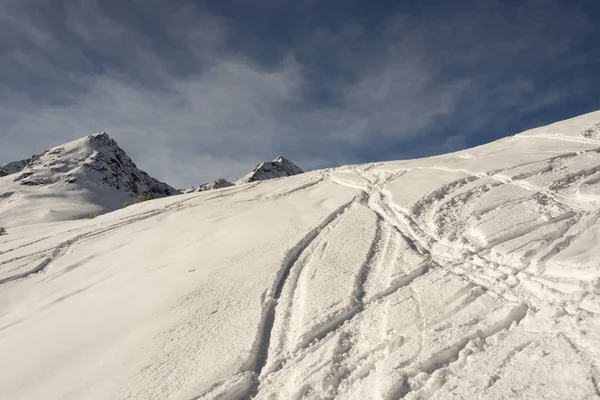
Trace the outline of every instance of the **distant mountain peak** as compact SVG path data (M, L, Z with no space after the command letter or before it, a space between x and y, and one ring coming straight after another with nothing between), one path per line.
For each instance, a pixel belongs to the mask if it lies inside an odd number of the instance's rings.
M15 173L14 181L24 185L32 186L54 184L77 184L91 188L100 187L107 189L115 189L128 194L133 198L143 192L149 192L156 196L163 196L172 194L177 191L171 187L151 177L143 171L139 170L131 159L106 132L98 132L53 148L22 162L25 166Z
M182 192L185 193L201 192L209 190L218 189L226 187L233 186L232 183L223 178L219 178L217 179L201 185L192 187L187 189L183 189Z
M84 217L91 213L110 211L120 208L125 203L131 203L141 194L148 191L154 198L180 193L169 185L151 177L145 172L139 169L131 159L106 132L98 132L52 148L25 160L9 163L0 167L0 200L10 197L12 205L18 204L17 198L27 199L25 204L35 210L48 209L39 219L44 220L60 220ZM22 221L31 220L36 221L34 216L23 215Z
M28 160L25 160L10 162L1 166L0 167L0 177L5 177L3 176L11 175L17 173L27 166L30 160L31 159L26 159Z
M237 183L245 183L291 176L303 173L303 170L291 161L281 156L279 156L271 161L267 161L257 165L252 172L237 180Z

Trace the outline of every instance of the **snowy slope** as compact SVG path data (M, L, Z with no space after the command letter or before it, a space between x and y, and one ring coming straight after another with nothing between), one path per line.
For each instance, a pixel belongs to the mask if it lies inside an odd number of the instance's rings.
M14 226L0 240L0 399L247 399L474 399L598 399L600 365L600 111L461 152L431 158L344 167L144 202L89 220Z
M130 203L142 192L151 192L155 198L177 193L173 188L149 176L138 168L122 149L105 133L96 133L63 145L55 147L26 160L10 163L0 167L0 226L15 226L32 223L66 220L86 217L92 214L118 209L126 202Z
M263 162L255 167L253 171L237 180L236 183L245 183L291 176L303 173L303 170L301 169L289 160L281 156L280 156L272 161Z

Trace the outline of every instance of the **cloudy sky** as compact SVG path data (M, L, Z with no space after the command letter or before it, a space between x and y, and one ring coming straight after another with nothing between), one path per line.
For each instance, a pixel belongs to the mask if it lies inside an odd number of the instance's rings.
M92 132L106 131L127 151L142 170L179 188L219 177L234 178L250 170L257 162L283 155L307 169L354 163L426 156L477 145L544 124L600 109L600 5L597 0L456 0L452 1L264 0L0 0L0 164L25 157Z

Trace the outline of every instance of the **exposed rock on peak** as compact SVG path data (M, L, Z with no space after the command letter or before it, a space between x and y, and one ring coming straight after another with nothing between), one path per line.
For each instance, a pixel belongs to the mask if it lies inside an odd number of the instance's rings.
M6 164L0 167L0 203L9 198L3 206L0 216L0 223L6 213L14 224L21 223L62 220L85 217L91 214L115 210L125 203L130 203L142 193L147 192L156 198L178 193L174 188L153 178L139 169L131 159L106 132L98 132L50 149L25 160Z
M289 160L281 156L271 161L264 162L256 166L252 172L237 180L237 183L244 183L290 176L300 174L304 172L302 169Z
M0 167L0 177L4 177L5 176L14 174L20 171L28 165L31 159L27 159L25 160L18 161L12 162L10 162L1 166Z
M26 165L15 174L14 181L29 186L56 184L75 184L90 187L98 187L106 189L115 189L134 197L143 192L149 192L156 196L163 196L172 194L177 191L171 187L151 177L143 171L139 170L135 164L129 157L107 133L99 132L85 137L53 148L22 162Z
M233 186L232 183L223 178L219 178L215 180L198 186L182 190L183 193L189 193L206 191L207 190L218 189L226 187Z

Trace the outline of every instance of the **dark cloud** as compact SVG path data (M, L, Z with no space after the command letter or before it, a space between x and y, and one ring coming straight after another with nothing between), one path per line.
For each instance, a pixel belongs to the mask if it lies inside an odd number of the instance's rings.
M261 160L283 154L307 168L430 155L479 144L538 125L600 108L596 87L600 84L599 7L592 1L529 0L523 1L477 0L452 1L295 1L285 0L146 1L59 0L45 3L34 0L5 0L0 6L0 123L0 161L7 162L94 131L107 130L147 172L181 187L221 176L235 178Z

